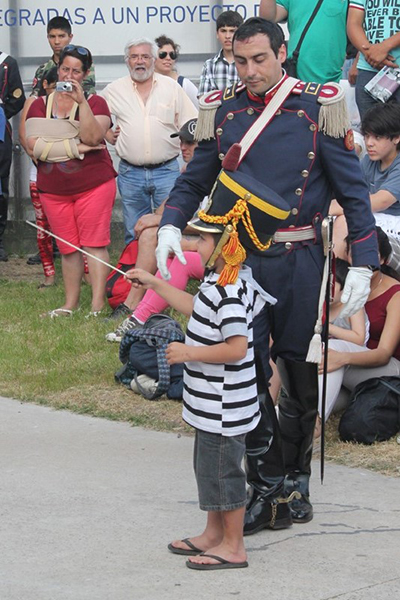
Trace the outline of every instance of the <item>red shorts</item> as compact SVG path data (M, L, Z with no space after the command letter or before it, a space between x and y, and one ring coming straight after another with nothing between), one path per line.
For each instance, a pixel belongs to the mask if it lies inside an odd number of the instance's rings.
M44 193L39 193L42 203L53 233L78 247L102 247L110 245L110 227L112 212L116 194L116 184L114 178L101 185L81 193L69 196ZM74 249L61 241L57 240L57 244L61 253L65 254L74 253Z

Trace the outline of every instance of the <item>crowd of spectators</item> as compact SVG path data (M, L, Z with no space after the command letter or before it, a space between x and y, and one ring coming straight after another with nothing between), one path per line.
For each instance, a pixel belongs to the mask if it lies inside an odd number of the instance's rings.
M96 94L95 70L89 49L71 44L73 37L70 23L64 17L55 17L48 24L47 37L52 50L51 58L35 70L31 93L22 112L20 141L33 160L30 179L30 190L38 225L96 257L108 262L111 213L115 197L115 175L105 141L114 145L119 161L117 183L121 198L126 243L139 242L138 267L153 273L157 270L154 253L163 205L180 172L178 157L187 165L194 153L193 129L200 96L212 90L224 90L239 83L232 45L233 34L243 21L239 13L230 10L221 13L216 22L216 34L221 50L205 62L197 86L189 78L179 75L176 66L180 50L179 44L167 35L160 35L154 41L144 37L126 43L124 57L129 74L112 82L100 93ZM355 87L357 105L362 118L361 131L365 137L366 153L361 166L370 191L371 204L378 223L388 235L392 250L385 260L400 273L400 188L399 173L400 123L399 92L395 93L387 104L379 104L363 88L383 66L397 67L400 54L400 35L390 27L392 13L390 8L382 12L378 31L369 17L371 6L364 0L331 0L320 3L314 0L260 0L260 16L275 22L286 23L289 31L288 58L292 55L312 14L312 22L303 40L297 61L297 72L300 79L319 83L338 82L345 75ZM90 314L97 315L103 308L107 267L89 256L86 260L78 251L62 242L57 242L62 256L62 267L66 298L64 305L49 312L51 317L70 315L78 306L82 273L89 268L93 293ZM2 64L8 66L8 82L4 77L5 68L0 65L3 83L0 116L5 115L0 123L6 133L0 138L2 175L0 193L0 261L8 258L1 241L5 224L4 211L8 190L9 155L5 158L9 136L8 118L23 108L24 97L15 61L6 56ZM125 320L106 338L118 342L127 329L143 322L152 309L142 300L143 290L133 286L125 301L115 309L112 317ZM38 231L39 258L43 265L45 281L39 288L54 285L54 240L46 233ZM333 202L331 212L336 216L335 235L339 255L344 257L345 219L339 206ZM182 247L197 276L201 277L201 269L192 255L196 245L196 237L183 239ZM177 287L185 285L190 268L183 275L177 261ZM71 89L56 89L57 82L71 84ZM164 306L159 299L150 304L160 311ZM384 3L377 0L373 8L383 8Z

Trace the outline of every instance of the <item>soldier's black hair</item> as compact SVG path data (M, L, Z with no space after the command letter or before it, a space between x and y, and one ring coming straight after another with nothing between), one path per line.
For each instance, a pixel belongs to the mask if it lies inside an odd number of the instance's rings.
M391 139L400 135L400 105L396 102L389 102L387 103L379 103L369 109L365 114L362 120L361 131L363 135L370 134L381 136ZM400 141L395 148L400 152Z
M60 16L55 16L57 17L54 17L48 22L47 27L47 34L49 34L51 30L56 29L57 29L61 30L65 32L69 35L71 35L72 31L71 25L69 21L64 17Z
M233 38L233 46L236 41L244 41L258 34L266 35L269 39L271 48L277 58L279 50L284 42L284 35L281 27L277 24L260 17L253 17L246 20L236 31Z
M87 48L70 44L61 51L59 62L60 67L66 56L70 56L79 59L82 63L83 71L88 71L92 65L92 56L90 52Z
M228 10L222 12L218 17L216 21L216 27L217 31L223 27L239 27L243 22L243 17L236 11Z

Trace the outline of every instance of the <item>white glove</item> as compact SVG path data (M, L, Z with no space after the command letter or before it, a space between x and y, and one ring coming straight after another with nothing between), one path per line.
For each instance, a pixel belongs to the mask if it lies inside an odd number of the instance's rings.
M167 261L170 253L174 253L182 264L186 264L186 260L183 253L180 242L182 237L180 230L172 225L168 224L160 228L158 232L158 243L156 251L157 266L164 280L168 280L172 277L167 267Z
M370 291L370 281L373 274L371 270L365 267L350 267L346 278L344 288L341 297L341 302L345 305L340 314L341 317L350 317L360 310L364 305L368 298Z

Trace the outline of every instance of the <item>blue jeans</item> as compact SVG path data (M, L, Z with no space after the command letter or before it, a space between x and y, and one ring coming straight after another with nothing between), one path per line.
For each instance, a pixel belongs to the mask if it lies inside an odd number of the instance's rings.
M144 215L155 211L168 196L179 174L179 168L177 159L173 159L160 167L152 169L148 169L141 167L136 167L121 159L119 166L118 183L118 188L121 196L125 231L125 243L127 244L135 238L134 227L139 218Z
M355 92L356 96L356 101L359 111L362 120L368 109L374 106L380 102L373 98L364 90L364 86L378 73L374 71L370 71L359 69L356 82L356 88ZM400 102L400 87L390 99L390 101L395 101Z

